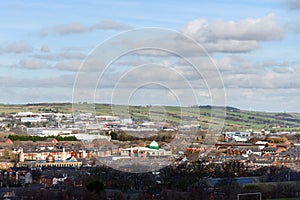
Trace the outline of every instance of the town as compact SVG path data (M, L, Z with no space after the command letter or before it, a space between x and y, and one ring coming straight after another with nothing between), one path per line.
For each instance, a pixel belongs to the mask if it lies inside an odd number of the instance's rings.
M53 111L43 112L20 111L12 114L2 114L0 121L2 137L0 143L1 194L3 199L56 199L60 198L87 199L106 199L196 199L200 197L204 199L230 199L235 198L239 195L249 193L251 199L259 198L300 197L300 187L298 183L300 179L300 133L295 131L280 131L276 132L267 130L254 131L250 130L222 131L214 133L215 143L206 144L209 133L197 124L188 124L177 126L171 123L142 120L104 115L94 115L90 113L83 113L75 117L71 114ZM280 187L290 188L279 191Z

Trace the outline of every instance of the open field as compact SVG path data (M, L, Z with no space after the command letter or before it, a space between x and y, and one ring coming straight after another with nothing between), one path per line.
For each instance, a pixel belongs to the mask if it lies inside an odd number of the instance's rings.
M231 107L226 107L226 109L218 107L205 106L195 107L184 107L166 106L162 107L144 106L129 106L102 104L95 104L95 111L97 115L114 115L126 118L130 117L136 120L143 121L151 120L152 121L163 121L178 125L187 124L200 124L202 128L221 126L226 130L244 130L248 129L259 130L264 129L269 130L292 131L296 131L300 130L300 113L282 113L247 111ZM9 114L13 114L21 111L42 112L57 112L72 113L72 103L41 103L39 104L20 104L14 105L0 104L0 114L4 115ZM79 107L81 111L87 106L83 104Z

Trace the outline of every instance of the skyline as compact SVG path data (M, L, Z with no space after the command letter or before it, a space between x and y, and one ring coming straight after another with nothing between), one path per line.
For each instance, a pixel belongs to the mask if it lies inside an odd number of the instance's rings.
M39 1L22 2L18 1L0 2L2 30L0 34L0 90L2 94L0 98L0 103L72 102L73 85L80 65L96 46L108 39L118 34L135 29L147 27L155 27L174 30L190 37L203 46L217 67L223 80L226 96L226 105L248 110L292 112L300 112L300 90L300 60L298 52L300 52L300 2L295 0L259 1L240 1L234 0L225 2L221 1L209 2L200 1L178 2L172 4L170 1L158 2L154 4L146 1L113 2L81 1L71 4L66 1ZM146 54L142 55L130 55L126 58L121 58L111 67L105 86L99 86L95 101L102 103L108 103L111 97L111 88L115 87L114 79L119 73L130 69L130 67L152 62L159 63L155 67L167 65L175 66L176 70L184 76L185 81L193 82L195 77L180 60L160 55L151 56ZM130 103L128 98L126 103L162 104L172 102L168 90L150 87L135 93L135 101ZM196 87L202 84L198 82L193 85L198 96L199 104L204 105L210 104L209 90ZM157 73L147 73L148 78L156 80L168 77L168 71L162 69L160 78ZM175 94L184 96L186 88L176 87L182 85L179 79L175 86ZM129 80L135 80L142 75L137 72ZM182 47L188 54L191 50L186 47ZM132 83L128 83L127 87L133 87ZM192 53L186 57L193 57ZM163 98L157 101L158 96ZM183 105L189 105L188 101Z

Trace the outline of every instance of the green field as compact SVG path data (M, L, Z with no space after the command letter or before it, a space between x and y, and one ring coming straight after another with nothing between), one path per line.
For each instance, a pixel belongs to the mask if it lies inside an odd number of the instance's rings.
M282 113L247 111L231 107L226 107L226 108L206 106L194 107L184 107L166 106L162 107L144 106L129 106L102 104L89 105L85 104L76 105L77 110L73 110L77 112L95 111L97 115L114 115L122 117L130 117L138 121L164 121L169 123L178 125L187 124L200 124L202 128L215 127L222 127L226 130L247 130L245 129L259 130L264 129L274 131L280 130L281 131L296 131L300 130L300 113ZM12 114L22 111L41 112L55 112L72 113L73 111L71 103L43 103L41 104L20 104L14 105L0 104L0 111L1 115Z

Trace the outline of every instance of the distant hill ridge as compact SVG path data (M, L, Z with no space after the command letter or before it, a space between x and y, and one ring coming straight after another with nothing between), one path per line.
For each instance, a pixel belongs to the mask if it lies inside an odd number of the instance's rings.
M211 121L211 116L212 110L215 112L221 111L218 117L221 119L223 115L222 111L226 111L224 127L224 130L244 130L248 129L259 130L263 129L267 130L282 131L296 131L300 130L300 113L263 112L259 111L249 111L230 106L223 107L206 105L186 107L164 106L165 110L165 113L155 109L150 109L152 106L126 106L124 105L133 119L143 121L152 120L149 116L149 112L154 112L153 115L161 115L165 114L166 122L176 124L180 124L182 120L187 120L184 122L192 124L195 123L200 123L202 128L206 128L216 122ZM72 103L39 103L17 104L0 104L0 113L3 117L8 114L15 113L22 111L41 112L57 112L72 113ZM96 115L114 115L110 104L97 104L95 104ZM87 103L82 103L83 107ZM123 105L117 105L121 107Z

